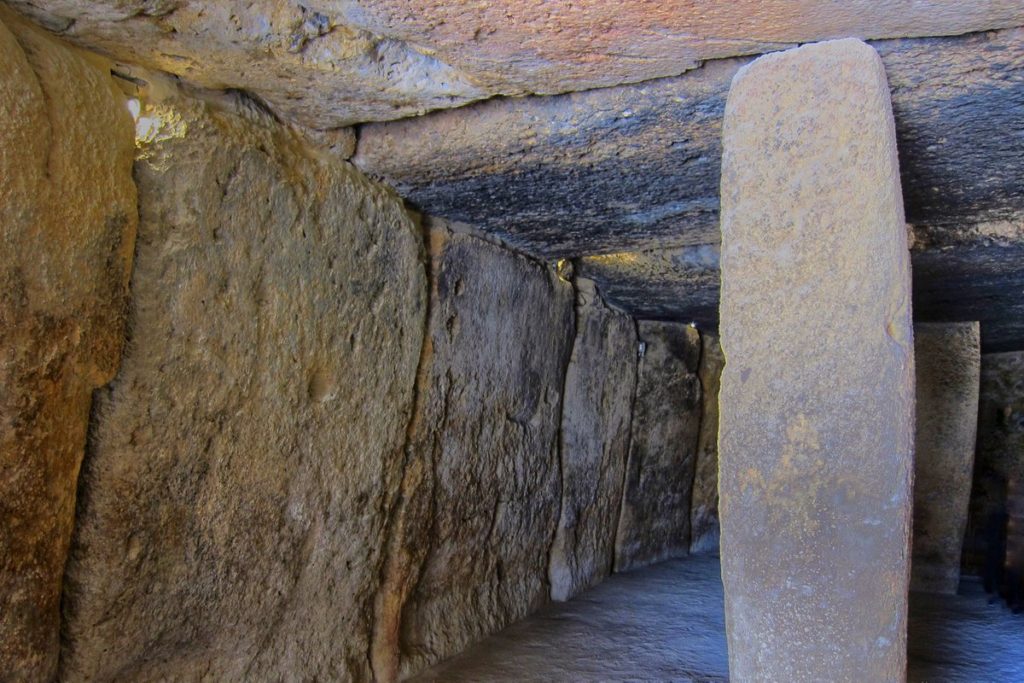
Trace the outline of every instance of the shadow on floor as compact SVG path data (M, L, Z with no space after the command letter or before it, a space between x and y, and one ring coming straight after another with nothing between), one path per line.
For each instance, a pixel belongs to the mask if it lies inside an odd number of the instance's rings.
M637 681L660 681L708 683L728 680L723 598L718 557L704 555L670 561L613 577L568 603L554 604L425 672L415 681L451 683ZM990 605L978 581L965 580L958 596L911 595L908 681L915 683L1024 683L1024 615L1015 615L999 603Z

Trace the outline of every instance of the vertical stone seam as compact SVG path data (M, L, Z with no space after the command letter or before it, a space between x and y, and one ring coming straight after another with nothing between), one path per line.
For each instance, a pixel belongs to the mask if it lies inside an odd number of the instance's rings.
M628 433L620 494L619 514L615 526L615 531L611 548L611 567L614 574L621 570L616 561L618 553L623 517L625 513L627 488L626 484L628 480L633 438L633 425L638 387L643 363L639 353L640 335L636 318L630 318L634 331L635 344L633 360L635 367L633 383L630 401L629 420L627 427Z
M566 479L564 453L565 446L564 423L568 369L576 355L577 341L580 333L579 326L580 315L579 310L579 290L574 277L571 283L573 296L572 319L572 344L561 372L561 383L560 402L555 442L560 498L556 520L548 545L546 569L544 573L548 599L552 599L552 587L551 574L555 545L558 539L566 502Z
M400 654L397 637L390 644L385 632L391 625L382 613L384 608L381 602L391 590L402 590L401 601L393 627L396 634L400 632L405 604L412 591L402 589L398 575L403 569L397 565L400 561L400 547L403 539L398 528L400 520L406 509L406 491L414 485L410 467L413 457L413 443L418 427L418 417L425 404L429 379L427 375L432 354L432 341L430 335L431 318L433 311L433 284L436 278L433 256L426 246L429 238L422 228L419 237L421 248L421 262L425 277L425 297L421 347L412 391L413 399L402 445L402 477L395 500L391 503L384 529L384 555L380 564L380 580L373 601L372 621L367 656L369 667L375 681L386 682L397 680L400 663ZM429 475L433 480L435 474L432 462ZM383 651L389 644L394 646L393 650ZM431 485L431 508L433 508L433 489Z
M700 391L699 403L700 408L696 433L696 442L694 450L694 465L693 469L694 475L690 483L689 492L689 517L687 547L687 553L692 555L694 542L694 516L696 511L695 502L695 491L697 479L697 471L701 464L701 454L702 437L705 426L706 415L704 398L706 390L701 376L706 353L704 346L705 338L704 333L697 329L699 351L695 373Z

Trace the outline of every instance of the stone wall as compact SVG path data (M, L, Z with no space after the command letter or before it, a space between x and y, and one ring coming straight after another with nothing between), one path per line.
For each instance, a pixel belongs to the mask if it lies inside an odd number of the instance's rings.
M955 594L959 585L961 557L971 487L978 409L980 350L980 330L977 322L959 323L917 323L914 328L916 395L915 469L911 590Z
M74 518L76 482L85 444L92 390L111 380L122 350L127 283L137 220L135 190L131 180L132 138L130 115L103 62L57 43L0 10L0 455L0 679L40 681L51 680L57 669L59 609L63 570Z
M478 238L437 228L431 234L432 271L428 339L421 367L416 411L407 456L406 482L389 555L388 585L379 604L375 668L378 677L387 680L397 671L408 674L459 651L467 644L526 615L548 600L547 557L559 515L561 492L558 439L564 380L574 332L572 284L557 277L552 269Z
M725 361L718 336L701 332L701 357L698 375L701 386L701 419L697 450L697 459L691 503L691 535L690 546L691 552L717 552L720 534L718 514L718 441L719 389Z
M413 386L424 330L426 281L420 236L396 196L370 183L347 165L323 163L308 154L296 137L269 121L216 110L190 100L147 104L140 119L150 134L135 170L141 215L126 355L111 388L99 400L81 484L81 500L68 570L62 675L69 680L244 679L366 679L374 598L379 586L389 511L402 476L402 449L413 406Z
M1024 510L1011 509L1024 489L1024 351L982 355L977 436L974 472L964 556L965 570L986 574L991 578L1001 560L1002 550L1015 554L1009 546L1015 546L1024 571L1024 539L1007 536L1008 512L1016 512L1019 519L1024 519Z
M701 389L697 373L700 355L700 338L696 328L676 323L640 321L637 332L644 351L639 366L630 445L616 545L615 570L621 571L688 554L690 538L690 499L694 478L697 442L700 427Z
M688 326L643 322L644 360L639 362L637 323L607 306L593 284L440 221L417 222L397 196L281 124L248 97L184 91L151 74L133 70L135 102L113 87L103 63L64 48L15 23L15 34L0 31L11 110L0 129L10 150L31 150L30 157L0 156L14 182L4 188L5 286L3 351L12 392L4 395L4 454L18 492L2 519L0 664L17 679L42 680L63 680L256 679L390 680L416 672L555 599L567 599L619 569L686 553L700 411L699 336Z
M566 600L600 581L611 572L614 558L614 544L620 511L637 373L637 331L632 318L605 307L592 282L577 278L576 337L566 376L561 431L561 514L550 556L549 577L553 600Z

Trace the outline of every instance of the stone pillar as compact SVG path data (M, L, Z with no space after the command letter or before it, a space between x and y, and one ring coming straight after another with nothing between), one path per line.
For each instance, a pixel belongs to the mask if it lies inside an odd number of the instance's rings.
M980 335L978 322L960 323L924 323L915 325L916 417L914 507L911 590L955 594L959 583L961 556L971 488L977 420L980 366Z
M726 361L721 390L720 455L721 548L731 676L736 681L903 681L905 673L914 408L914 378L908 254L889 89L880 59L868 45L853 39L811 45L762 57L736 74L728 99L723 129L721 338Z

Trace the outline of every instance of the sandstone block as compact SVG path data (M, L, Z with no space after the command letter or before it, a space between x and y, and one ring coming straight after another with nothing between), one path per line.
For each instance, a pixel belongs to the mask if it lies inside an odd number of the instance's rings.
M58 654L59 605L65 561L75 513L76 483L85 444L93 390L110 380L118 366L123 342L126 295L137 221L135 186L132 181L133 130L124 97L116 90L105 65L55 41L0 10L0 502L0 679L47 682L55 677Z
M402 498L393 528L385 588L378 603L375 674L381 680L414 673L528 614L548 600L548 555L560 514L561 496L558 434L562 411L562 393L574 335L572 286L549 267L481 239L437 226L431 233L431 292L428 338L423 358Z
M611 572L614 556L614 544L621 504L637 370L637 332L632 318L605 307L592 282L577 277L576 336L566 375L560 436L561 482L561 514L550 553L549 578L553 600L566 600L598 582Z
M700 355L700 339L697 330L687 325L642 320L638 325L639 338L644 350L639 366L621 514L616 541L615 571L621 571L688 554L690 538L690 499L693 482L700 423L701 391L697 374Z
M718 493L718 456L719 396L721 377L725 361L718 336L702 331L701 336L702 349L698 375L701 386L701 419L697 450L697 457L691 503L691 533L690 552L717 551L719 544Z
M905 672L908 565L913 463L914 387L909 260L889 91L881 60L871 47L852 39L811 45L763 57L736 74L728 100L723 128L721 341L726 360L720 397L720 481L721 547L731 678L741 681L903 681Z
M916 418L913 541L911 590L955 594L959 585L961 557L971 489L977 424L980 364L980 330L977 322L971 323L918 323L914 330L916 389Z
M83 467L79 515L68 570L63 675L69 680L366 680L374 597L379 587L389 509L399 486L427 305L421 239L398 198L343 164L305 156L306 144L282 127L182 100L144 102L141 119L152 133L136 166L141 221L132 289L129 346L119 374L98 403L90 453Z

